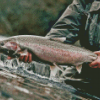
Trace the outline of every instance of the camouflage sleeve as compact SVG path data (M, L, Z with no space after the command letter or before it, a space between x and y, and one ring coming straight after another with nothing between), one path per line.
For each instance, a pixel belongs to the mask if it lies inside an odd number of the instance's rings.
M46 36L47 37L50 39L58 40L59 41L72 44L76 42L79 38L78 39L78 35L81 25L82 27L82 23L81 23L83 18L82 13L82 12L84 8L83 6L85 5L85 0L73 0L72 4L70 4L62 15L58 20L53 26L50 31Z

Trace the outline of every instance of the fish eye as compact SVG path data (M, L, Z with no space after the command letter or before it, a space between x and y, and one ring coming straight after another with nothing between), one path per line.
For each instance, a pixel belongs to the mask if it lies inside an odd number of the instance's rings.
M2 42L0 44L2 46L5 44Z

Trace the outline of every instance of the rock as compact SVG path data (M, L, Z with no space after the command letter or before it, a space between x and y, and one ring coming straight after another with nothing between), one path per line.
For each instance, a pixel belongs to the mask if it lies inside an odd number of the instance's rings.
M50 66L46 64L42 64L37 62L33 62L28 66L27 70L32 71L37 74L48 77L50 77Z
M61 83L53 82L53 81L41 78L40 78L36 80L34 80L34 75L32 80L32 77L31 79L26 77L24 77L17 75L14 73L7 72L4 70L0 70L0 100L83 100L87 99L92 100L96 99L96 97L94 95L93 98L89 95L85 93L84 94L86 95L80 95L75 88L69 85L68 85ZM100 99L99 97L98 99Z
M11 70L9 71L13 70L17 71L16 72L21 74L22 72L23 74L24 70L28 71L29 73L29 71L33 73L35 73L42 76L49 77L50 77L50 66L47 64L37 62L33 61L30 63L19 62L16 58L15 58L11 60L7 60L7 56L3 54L1 54L0 57L1 62L3 63L3 67L6 67L4 68Z

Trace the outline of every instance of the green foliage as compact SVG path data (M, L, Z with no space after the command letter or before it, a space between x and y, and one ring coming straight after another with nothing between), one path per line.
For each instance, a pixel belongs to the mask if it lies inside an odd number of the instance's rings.
M42 35L44 36L49 31L52 26L63 12L66 8L72 1L72 0L40 0L8 0L0 0L0 34L5 35L5 34L12 35L20 35L25 34Z

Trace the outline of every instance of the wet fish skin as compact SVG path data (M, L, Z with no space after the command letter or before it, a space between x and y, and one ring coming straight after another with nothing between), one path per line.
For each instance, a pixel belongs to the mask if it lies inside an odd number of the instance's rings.
M14 36L9 38L2 41L0 41L0 44L4 44L5 47L6 43L13 42L17 43L18 44L18 48L26 48L32 51L33 53L34 54L40 59L44 61L51 62L49 63L63 64L67 65L68 64L76 66L76 68L82 68L78 66L80 66L85 62L90 62L94 61L97 57L97 55L92 52L92 51L71 45L57 42L55 41L48 40L46 37L37 36L29 35L20 35L18 36ZM9 47L8 49L10 49Z

